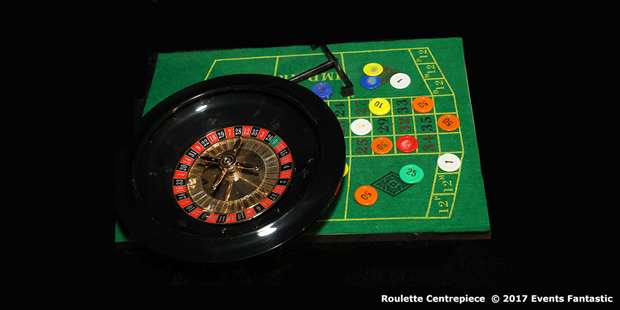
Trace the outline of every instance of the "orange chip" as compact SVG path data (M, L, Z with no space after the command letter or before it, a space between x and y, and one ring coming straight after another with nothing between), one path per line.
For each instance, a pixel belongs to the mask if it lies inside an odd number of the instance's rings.
M393 145L392 141L389 138L385 137L378 137L373 140L371 144L371 147L374 152L378 154L385 154L389 152L392 149Z
M373 204L377 201L378 195L377 191L374 187L367 185L363 185L356 190L354 194L355 200L361 205L365 206L369 206Z
M420 113L425 113L429 112L433 109L434 105L434 101L432 99L425 96L419 96L414 99L412 103L412 108L416 111Z
M453 131L459 127L460 125L460 120L454 115L450 114L446 114L441 116L438 120L438 125L442 130L447 131Z

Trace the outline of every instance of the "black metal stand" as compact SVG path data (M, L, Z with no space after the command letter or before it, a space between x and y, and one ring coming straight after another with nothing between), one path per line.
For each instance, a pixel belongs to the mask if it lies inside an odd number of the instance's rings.
M298 83L310 77L328 70L334 67L345 86L341 88L341 93L343 97L352 96L354 95L354 90L353 85L348 77L344 72L338 62L338 61L331 52L326 45L323 44L319 45L311 45L312 50L316 50L319 46L328 59L328 61L320 65L313 68L293 77L289 81L293 82Z

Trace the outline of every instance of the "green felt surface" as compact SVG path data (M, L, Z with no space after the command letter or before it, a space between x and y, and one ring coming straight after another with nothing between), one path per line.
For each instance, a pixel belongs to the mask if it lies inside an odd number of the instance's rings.
M355 86L354 97L342 97L339 89L344 85L333 68L300 83L309 89L318 82L329 82L334 88L334 95L326 102L340 121L345 139L349 172L342 180L341 187L317 222L306 231L305 235L330 235L353 234L485 232L490 230L484 187L467 81L462 40L457 38L335 44L328 46ZM231 74L252 73L272 75L287 79L327 60L320 50L313 51L308 45L270 48L187 52L159 54L153 79L146 103L144 113L171 94L192 84L208 79ZM370 90L360 87L363 66L372 61L384 66L380 87ZM410 185L400 181L399 172L402 166L413 163L423 169L425 176L420 183ZM354 199L354 190L363 185L370 185L378 189L378 201L370 206L361 206ZM462 165L457 171L447 173L437 168L437 158L443 153L453 153L461 159ZM443 114L455 114L462 123L456 131L445 132L437 126L437 119ZM417 137L419 147L413 153L404 153L396 148L396 139L405 134ZM371 100L378 97L387 99L391 106L390 112L383 116L372 115L367 106ZM388 154L375 154L371 148L371 141L378 136L388 137L395 145ZM367 136L356 136L349 128L351 122L359 118L369 119L374 127ZM436 106L428 113L416 113L411 106L413 99L419 96L426 96L434 100ZM409 74L412 83L405 89L394 89L389 82L389 77L398 72ZM126 241L132 238L117 225L116 241Z

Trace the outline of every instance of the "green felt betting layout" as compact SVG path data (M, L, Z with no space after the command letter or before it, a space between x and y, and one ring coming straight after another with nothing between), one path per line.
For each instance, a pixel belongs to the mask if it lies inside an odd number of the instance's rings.
M339 90L344 84L334 69L319 74L299 83L309 89L319 82L329 82L333 88L333 96L325 101L340 122L346 145L346 160L349 170L342 180L339 190L316 223L306 230L305 235L326 235L361 234L489 232L490 227L468 87L462 42L460 38L447 38L338 44L328 45L355 87L355 96L342 97ZM319 50L313 51L308 45L270 48L185 52L159 54L153 79L146 103L144 113L171 94L194 83L226 75L247 73L266 74L288 79L326 61L325 55ZM380 87L365 90L359 82L364 75L363 68L370 63L379 63L383 68ZM377 201L372 205L364 206L355 201L355 190L367 184L377 190ZM402 167L413 164L423 170L424 177L418 183L410 184L402 181L399 175ZM449 153L456 155L462 164L456 171L446 172L439 168L437 162L440 155ZM460 119L460 126L451 132L439 128L438 118L450 113ZM412 108L413 99L424 95L434 102L433 110L420 114ZM370 143L378 137L389 138L394 145L385 155L374 152ZM397 139L405 135L415 137L419 143L413 152L403 152L397 146ZM372 129L367 135L356 135L350 128L352 122L358 119L367 119L372 125ZM368 106L377 98L384 98L390 105L390 111L383 115L374 115ZM391 86L390 77L397 73L406 73L410 78L410 84L401 90ZM131 239L117 228L117 242Z

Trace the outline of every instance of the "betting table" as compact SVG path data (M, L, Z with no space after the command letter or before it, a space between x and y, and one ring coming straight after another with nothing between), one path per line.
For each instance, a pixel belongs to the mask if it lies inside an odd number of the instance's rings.
M337 241L490 238L490 226L466 71L462 40L458 38L443 38L373 42L331 44L329 48L354 86L354 95L344 97L340 92L343 82L335 70L330 69L298 83L311 90L321 83L328 83L334 92L324 102L333 112L341 126L346 148L346 166L339 188L316 222L300 235L300 240L321 241ZM145 114L165 98L188 86L202 81L235 74L262 74L287 79L325 62L325 53L303 46L163 53L157 56L156 67L144 110ZM118 223L115 241L122 242L134 240ZM366 132L356 132L357 119L371 125ZM374 78L380 84L368 87L364 80L379 71ZM368 71L368 64L378 64L374 72Z

